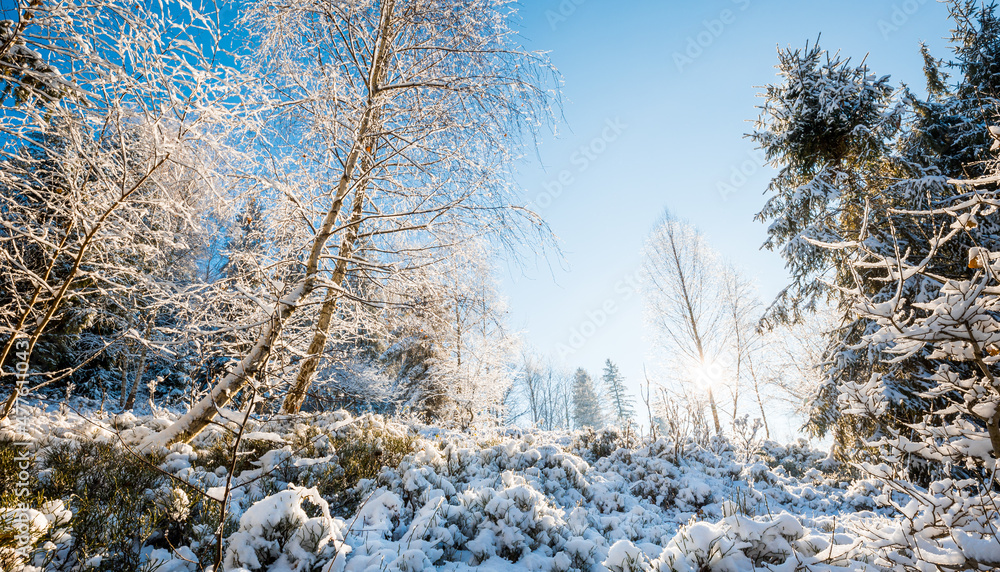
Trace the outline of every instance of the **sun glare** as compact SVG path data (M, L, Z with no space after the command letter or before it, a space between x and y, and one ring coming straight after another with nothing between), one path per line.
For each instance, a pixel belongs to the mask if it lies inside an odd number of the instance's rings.
M714 361L710 362L704 362L698 363L690 367L690 379L698 385L707 388L713 388L718 386L724 379L724 368L717 362Z

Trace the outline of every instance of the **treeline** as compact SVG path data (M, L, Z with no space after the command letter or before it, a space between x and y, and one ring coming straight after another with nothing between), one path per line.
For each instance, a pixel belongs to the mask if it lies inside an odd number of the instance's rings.
M635 407L635 397L627 390L625 378L615 363L608 358L599 378L594 378L586 369L566 370L530 352L524 352L507 403L507 422L527 424L548 430L568 430L587 429L598 430L608 426L619 428L638 423Z

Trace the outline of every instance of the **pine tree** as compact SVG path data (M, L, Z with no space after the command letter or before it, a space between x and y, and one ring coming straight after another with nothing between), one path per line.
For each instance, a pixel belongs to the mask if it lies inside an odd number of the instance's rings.
M603 424L600 403L590 374L582 368L578 368L574 374L573 389L573 422L577 428L600 428Z
M624 379L617 366L608 358L605 365L602 378L604 382L607 395L610 400L610 405L612 409L611 413L620 424L624 424L628 420L635 418L634 398L628 394L624 384Z

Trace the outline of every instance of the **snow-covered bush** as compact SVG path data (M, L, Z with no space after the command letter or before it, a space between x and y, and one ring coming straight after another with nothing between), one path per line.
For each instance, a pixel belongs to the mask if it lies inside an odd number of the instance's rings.
M57 559L65 559L66 548L72 540L71 531L67 526L73 515L60 500L44 502L37 510L26 507L0 507L0 570L25 570L44 569L46 564Z
M778 464L740 462L741 453L719 438L706 447L688 443L682 456L666 438L629 449L620 447L591 464L575 452L580 435L529 430L482 438L473 435L367 415L353 417L344 412L250 420L234 474L230 475L232 442L223 426L212 427L187 444L177 444L148 459L170 477L139 463L117 444L119 439L132 446L171 419L149 416L89 419L35 409L30 423L31 437L41 480L36 486L75 509L60 542L39 540L33 558L73 571L90 567L98 570L192 572L215 563L219 502L231 477L222 569L260 572L458 569L526 569L560 571L643 570L737 562L806 562L825 546L816 536L846 546L859 537L858 525L891 524L889 503L862 496L885 496L881 487L813 476L800 480ZM825 454L799 443L788 447L765 443L762 447L781 458L823 459ZM99 474L123 476L136 490L116 489L99 484L82 466L96 467ZM846 561L860 556L841 547L836 553ZM95 486L98 494L83 495L82 486ZM859 506L873 510L852 517Z
M795 517L786 512L773 518L752 519L737 515L729 516L717 523L697 522L683 528L665 547L659 557L651 562L651 569L660 572L700 572L704 571L733 572L758 569L799 571L866 570L865 564L849 558L856 555L857 543L847 536L826 534L808 529Z
M623 539L616 542L612 545L608 551L608 558L602 563L612 572L639 572L647 569L648 561L644 553L631 542Z
M623 433L612 427L606 427L596 431L588 427L577 434L570 448L577 454L586 458L591 462L610 455L620 448L628 448L630 444Z
M225 569L244 571L283 570L291 572L309 571L321 555L331 558L339 554L344 554L351 549L343 544L343 521L332 519L327 502L321 497L316 489L302 489L292 485L287 489L254 503L240 518L238 531L229 537L225 557ZM306 502L313 504L320 513L310 518L306 509Z

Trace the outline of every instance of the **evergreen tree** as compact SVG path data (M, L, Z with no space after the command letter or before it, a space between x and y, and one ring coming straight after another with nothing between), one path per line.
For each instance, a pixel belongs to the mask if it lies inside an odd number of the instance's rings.
M766 247L780 251L792 272L793 282L778 298L765 316L770 323L795 322L825 297L838 306L841 327L828 334L828 364L812 402L808 429L819 435L833 430L836 444L848 450L872 436L905 432L930 410L940 409L943 397L931 394L934 375L943 359L924 346L902 356L893 353L890 343L871 343L880 326L876 318L856 312L855 294L862 291L872 304L901 304L918 318L927 312L921 306L941 288L941 278L968 280L967 249L976 246L994 250L999 220L986 216L944 245L927 239L940 233L941 219L911 216L912 211L931 211L953 203L957 189L948 180L973 179L987 174L991 140L988 126L1000 123L995 107L1000 95L1000 46L995 32L1000 28L993 7L955 1L951 6L956 61L943 64L921 48L929 97L924 101L905 88L895 98L886 77L874 76L865 65L855 66L814 46L779 53L780 85L768 86L757 129L751 136L780 170L768 188L771 195L757 218L769 224ZM846 406L841 394L860 383L874 384L886 399L883 413L865 416ZM930 258L925 272L907 275L904 280L887 279L884 266L871 261ZM958 375L968 375L971 366L958 360L946 360ZM948 86L942 67L958 70L956 83ZM858 250L832 246L858 244Z
M605 365L602 378L605 385L606 393L610 401L610 405L612 409L611 413L619 423L624 424L626 420L630 420L634 418L635 414L634 405L634 398L628 394L624 385L624 379L617 366L608 358Z
M258 286L261 282L261 269L268 245L268 228L266 222L263 201L259 195L251 195L238 216L233 234L230 238L224 270L226 276L252 286Z
M603 424L600 403L590 374L582 368L578 368L574 374L573 389L573 420L576 428L600 428Z

